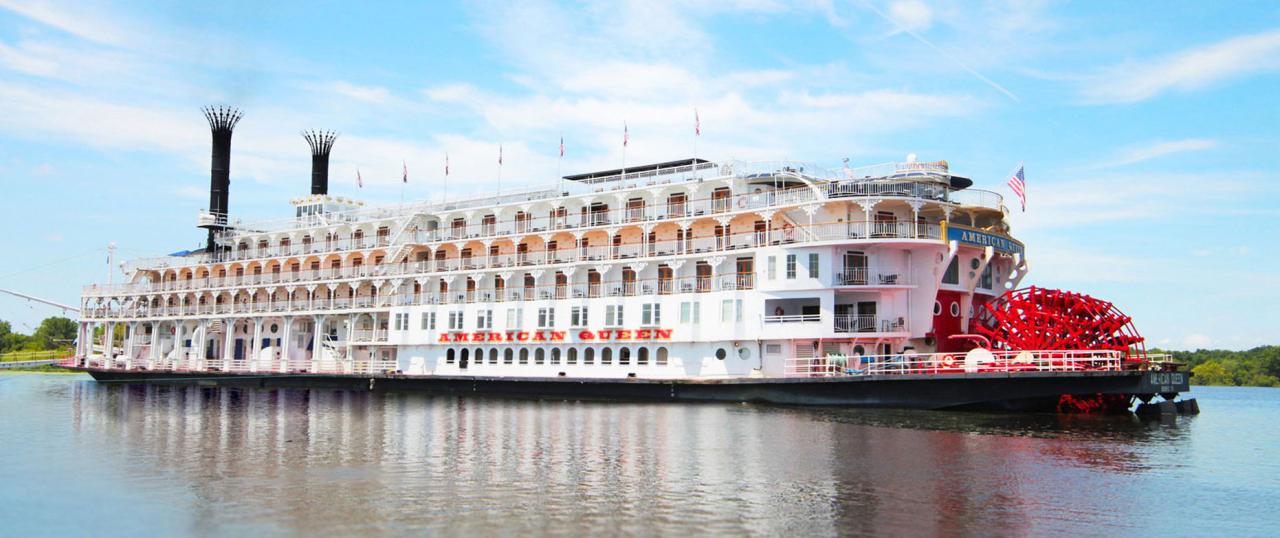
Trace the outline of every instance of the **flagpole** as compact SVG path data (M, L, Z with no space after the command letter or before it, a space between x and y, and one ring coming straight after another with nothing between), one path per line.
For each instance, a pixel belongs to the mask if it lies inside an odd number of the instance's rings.
M697 159L697 144L700 133L700 119L696 106L695 109L695 135L693 143L693 151L692 174L696 179L697 175L698 166Z
M627 149L629 142L629 132L626 124L624 121L624 139L623 160L620 178L618 179L621 181L625 181L626 160L626 155Z

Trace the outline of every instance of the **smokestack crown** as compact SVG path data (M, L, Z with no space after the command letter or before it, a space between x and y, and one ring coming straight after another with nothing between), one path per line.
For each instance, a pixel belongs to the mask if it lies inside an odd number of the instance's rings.
M212 132L216 135L221 134L225 134L229 135L233 130L241 118L242 114L239 110L232 107L220 107L203 107L202 110L208 121Z

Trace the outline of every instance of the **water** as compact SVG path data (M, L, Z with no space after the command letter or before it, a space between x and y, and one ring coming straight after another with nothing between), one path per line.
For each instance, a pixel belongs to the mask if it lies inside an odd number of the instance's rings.
M0 536L262 535L540 534L925 535L1272 535L1280 520L1280 389L1195 388L1204 414L1161 423L1125 417L1074 417L782 407L730 404L666 404L515 400L331 391L176 388L96 384L85 376L0 374Z

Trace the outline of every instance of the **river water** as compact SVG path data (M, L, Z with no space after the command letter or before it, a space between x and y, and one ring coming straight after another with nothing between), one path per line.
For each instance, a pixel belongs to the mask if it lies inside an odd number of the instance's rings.
M1162 422L1131 418L895 411L726 404L624 403L473 398L319 390L267 390L98 384L82 375L4 374L0 376L0 536L342 535L463 534L752 535L1273 535L1280 526L1280 389L1195 388L1203 415Z

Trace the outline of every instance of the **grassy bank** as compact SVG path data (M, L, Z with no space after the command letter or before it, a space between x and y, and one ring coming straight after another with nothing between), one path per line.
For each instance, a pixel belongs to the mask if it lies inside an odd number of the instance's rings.
M0 354L0 362L14 362L58 359L72 355L72 351L68 349L57 349L53 350L25 351L17 351ZM29 366L9 368L0 368L0 373L15 372L69 373L76 372L54 365L44 365L42 366Z

